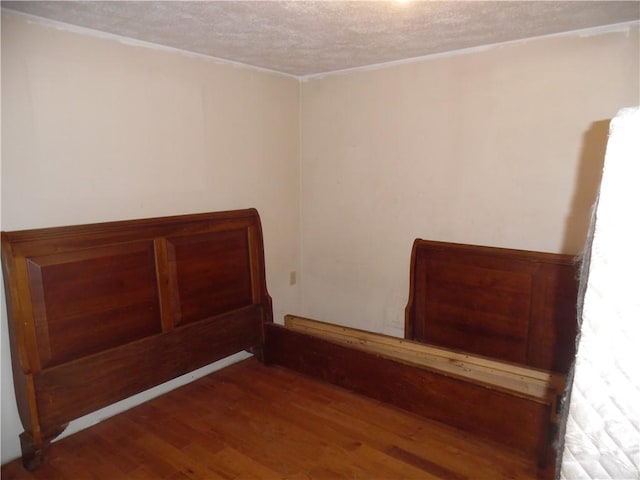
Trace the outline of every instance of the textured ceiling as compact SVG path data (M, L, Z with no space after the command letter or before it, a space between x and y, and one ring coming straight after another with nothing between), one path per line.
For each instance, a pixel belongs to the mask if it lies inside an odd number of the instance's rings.
M299 1L42 1L2 2L2 7L70 24L299 76L316 74L520 39L636 20L640 18L640 1L413 1L403 3L395 1Z

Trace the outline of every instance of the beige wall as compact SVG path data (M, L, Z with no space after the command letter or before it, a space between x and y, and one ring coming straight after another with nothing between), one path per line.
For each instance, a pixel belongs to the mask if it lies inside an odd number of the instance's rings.
M55 29L2 12L2 230L250 207L259 208L264 228L268 284L277 320L287 311L400 335L408 286L409 252L414 237L553 251L579 251L598 182L608 119L622 106L638 104L638 31L546 38L382 68L303 80L161 50ZM18 455L17 437L19 430L10 375L5 311L2 305L2 462ZM289 271L299 271L299 285L289 286Z
M123 44L117 41L58 30L3 11L2 26L2 229L6 230L252 207L259 209L263 225L269 291L273 297L275 317L298 309L298 286L289 286L289 272L298 269L299 201L298 182L299 81L295 78L221 63L193 56ZM17 420L9 364L6 318L3 306L2 333L2 461L18 455L17 436L21 429Z
M418 238L555 252L576 253L581 250L600 175L608 121L621 107L639 104L638 28L542 38L374 69L335 74L302 82L301 222L302 310L306 316L401 335L408 291L410 250L414 238Z

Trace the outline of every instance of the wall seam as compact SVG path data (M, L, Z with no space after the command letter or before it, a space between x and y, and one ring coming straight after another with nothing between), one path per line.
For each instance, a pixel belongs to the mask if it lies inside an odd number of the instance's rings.
M300 314L304 313L303 299L304 297L303 293L305 278L303 264L303 250L304 246L303 241L303 153L303 144L304 140L303 129L303 85L302 81L299 77L297 80L298 84L298 220L299 224L298 229L298 251L297 300L297 307Z

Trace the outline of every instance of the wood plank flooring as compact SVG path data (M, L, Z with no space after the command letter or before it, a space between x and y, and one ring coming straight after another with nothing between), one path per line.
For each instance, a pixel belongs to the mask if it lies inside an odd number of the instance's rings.
M538 471L533 463L505 449L438 423L423 419L319 381L276 367L265 367L252 358L226 368L57 442L50 447L44 466L32 473L25 471L18 460L1 467L2 480L18 479L107 480L132 479L232 479L249 478L301 480L322 479L419 479L423 480L506 479L527 480L550 477L550 471Z

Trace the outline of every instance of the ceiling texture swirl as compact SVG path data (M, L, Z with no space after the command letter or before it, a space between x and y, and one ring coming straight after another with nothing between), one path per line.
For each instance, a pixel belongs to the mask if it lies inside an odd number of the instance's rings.
M2 1L2 8L97 31L302 77L523 39L640 20L640 1L317 1L293 1Z

